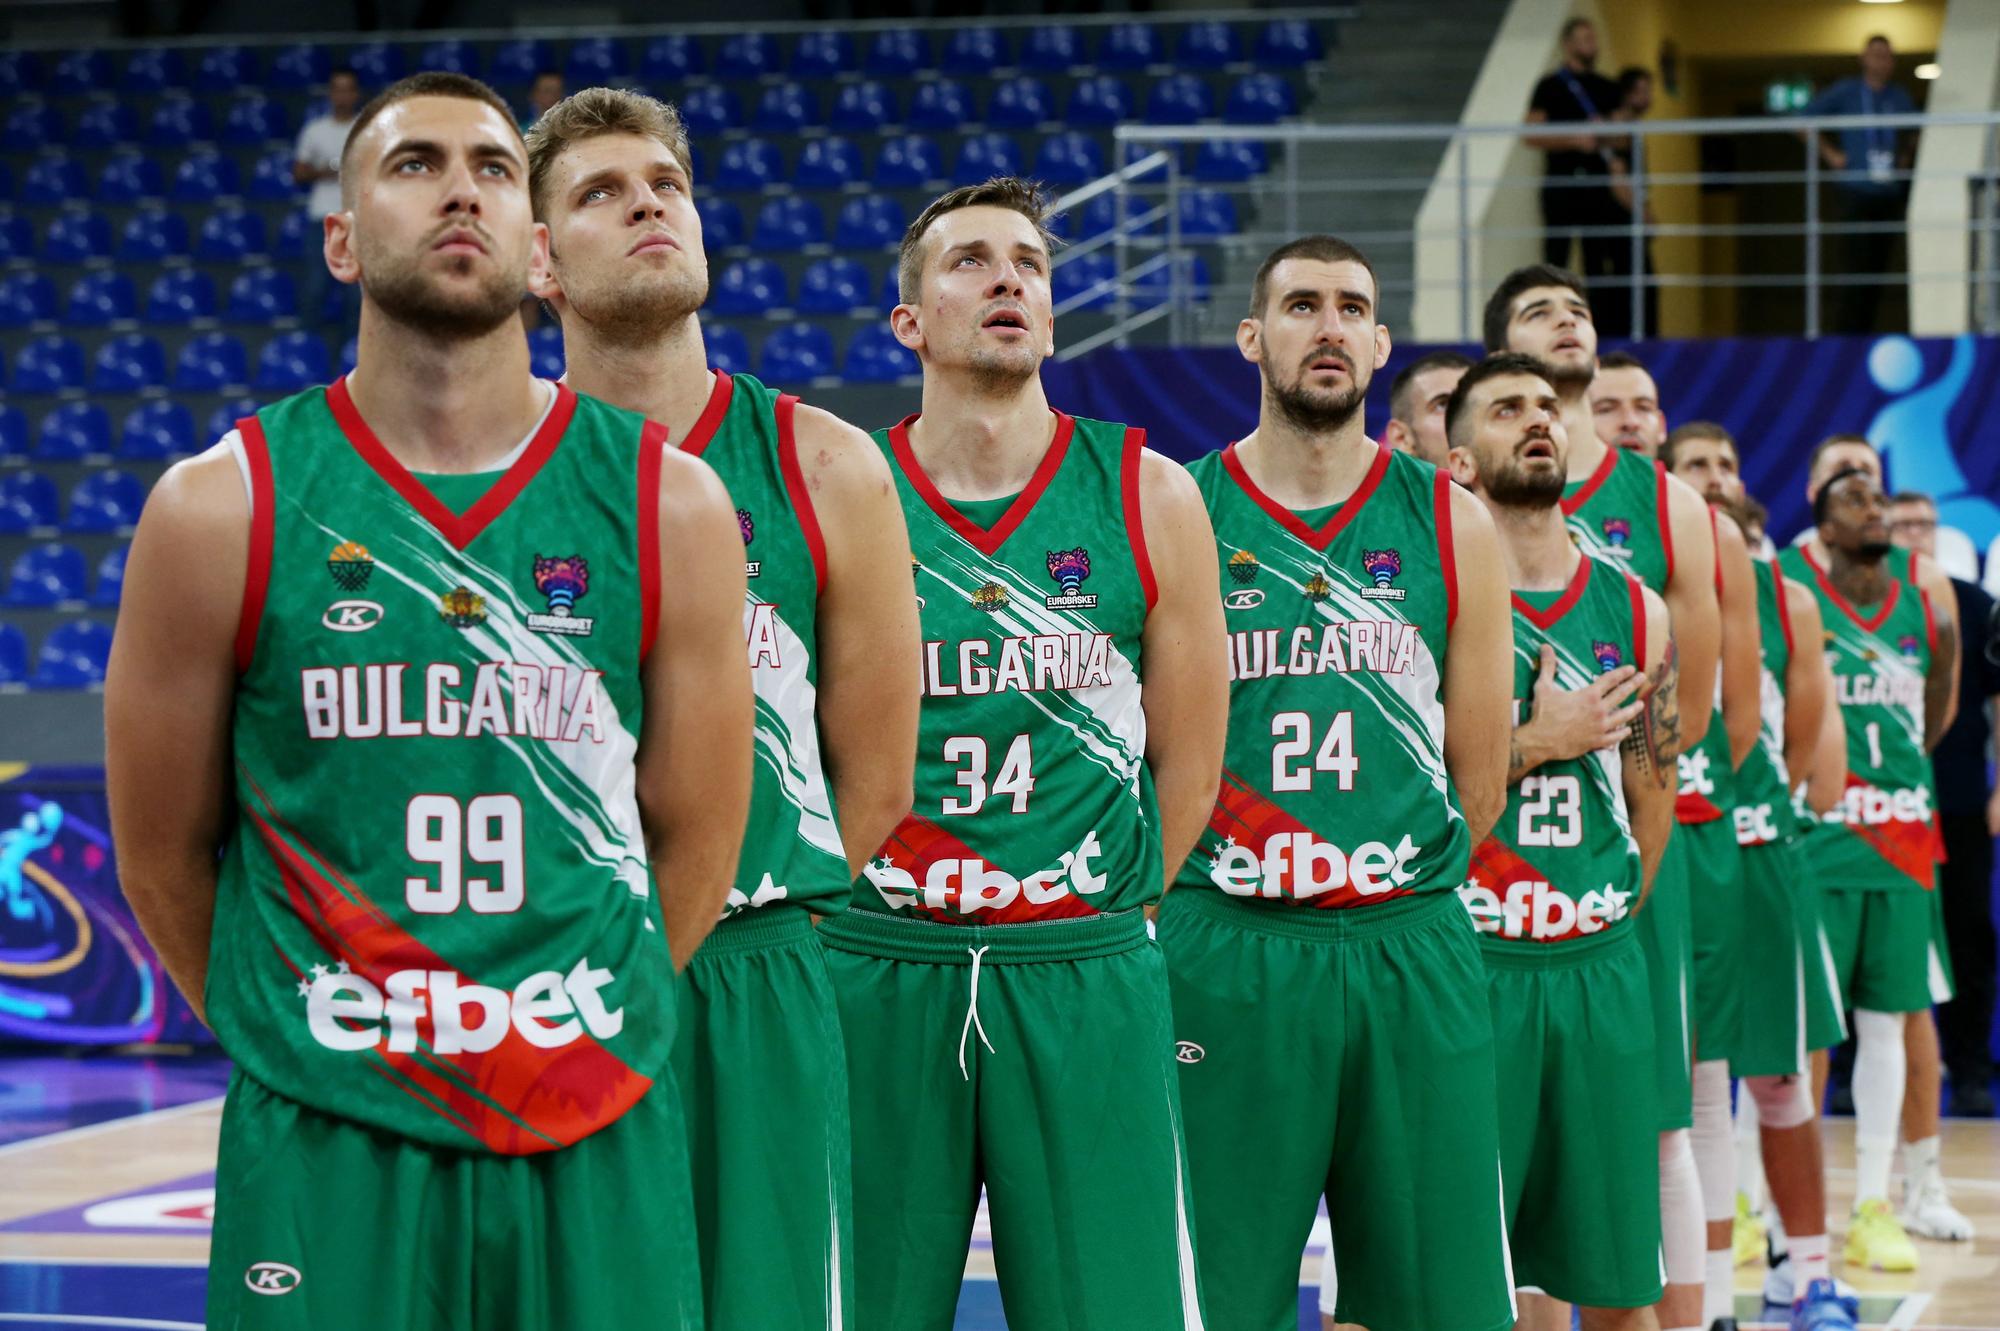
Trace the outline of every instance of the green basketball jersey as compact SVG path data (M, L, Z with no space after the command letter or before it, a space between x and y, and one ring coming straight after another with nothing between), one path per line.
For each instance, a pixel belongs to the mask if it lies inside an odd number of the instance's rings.
M752 377L717 371L709 404L681 447L712 465L733 498L745 547L747 584L745 622L756 707L752 800L736 884L725 902L725 917L772 904L801 905L821 914L844 909L851 891L833 798L822 763L816 708L816 606L824 581L825 548L798 462L792 423L797 398L779 395Z
M1154 901L1162 892L1162 855L1152 777L1144 762L1141 636L1155 594L1137 505L1143 430L1057 414L1055 437L1027 487L986 527L941 494L919 464L907 434L914 416L874 436L888 458L909 527L924 644L921 707L913 808L856 881L852 908L960 923L1016 923L1123 911Z
M1757 742L1736 773L1733 815L1738 845L1747 847L1773 844L1793 836L1797 830L1791 798L1791 780L1785 764L1785 680L1792 649L1792 631L1781 573L1773 562L1754 561L1760 636L1760 728Z
M1578 758L1542 764L1509 789L1507 804L1494 829L1473 854L1469 875L1460 892L1478 931L1493 938L1555 944L1591 938L1626 921L1637 906L1642 886L1640 855L1625 804L1620 748L1612 745ZM1628 664L1644 667L1646 622L1642 585L1613 563L1584 556L1561 592L1514 592L1514 725L1530 720L1543 643L1555 648L1556 686L1574 692L1596 677Z
M1584 479L1567 484L1561 504L1572 537L1584 552L1638 577L1643 584L1663 596L1675 565L1664 467L1634 451L1607 446L1602 462Z
M1851 605L1825 576L1814 574L1810 583L1824 617L1827 658L1834 674L1834 701L1841 707L1847 735L1847 780L1842 802L1809 826L1803 847L1823 887L1850 890L1932 889L1938 845L1933 815L1932 768L1925 747L1925 679L1934 666L1935 632L1929 599L1910 580L1894 579L1883 601L1864 609Z
M1733 768L1730 742L1722 711L1722 678L1718 668L1712 698L1712 717L1700 743L1677 756L1679 784L1675 804L1676 822L1683 824L1702 824L1723 819L1735 803L1736 774ZM1723 588L1723 571L1718 558L1715 571L1715 587L1719 604ZM1712 539L1717 526L1713 509L1709 511Z
M1457 589L1452 558L1449 479L1427 465L1383 445L1355 493L1316 526L1271 499L1251 478L1232 445L1192 464L1218 541L1231 677L1230 722L1221 784L1211 820L1176 883L1289 906L1344 907L1376 903L1413 892L1450 890L1461 884L1471 844L1444 759L1442 678Z
M499 478L415 477L391 456L357 414L343 380L278 402L238 425L252 493L251 557L239 639L233 739L238 819L220 871L207 995L209 1016L228 1054L255 1080L306 1105L427 1143L518 1155L566 1146L613 1121L645 1094L672 1044L674 979L635 797L635 756L644 715L639 671L654 631L658 586L658 478L664 431L562 387L543 426Z

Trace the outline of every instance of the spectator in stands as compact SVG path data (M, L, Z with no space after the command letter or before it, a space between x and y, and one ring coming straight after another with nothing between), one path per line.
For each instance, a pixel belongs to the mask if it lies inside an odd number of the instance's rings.
M293 168L294 181L310 186L307 207L312 222L300 264L300 314L308 326L326 321L328 299L335 289L328 273L320 246L311 240L319 235L319 224L328 214L343 211L339 164L361 102L358 74L350 67L333 68L327 83L328 114L308 121L299 132Z
M1449 446L1444 427L1444 410L1454 388L1474 362L1470 357L1450 349L1428 353L1400 370L1390 388L1390 419L1382 434L1382 441L1436 467L1445 468Z
M524 132L564 98L565 92L565 81L562 72L552 69L544 69L537 73L530 87L528 113L521 119L521 126Z
M1908 170L1914 159L1915 134L1888 128L1856 127L1818 134L1816 142L1821 161L1832 173L1833 220L1843 225L1875 227L1881 229L1841 236L1830 249L1836 262L1827 265L1828 272L1864 281L1836 287L1827 302L1826 331L1841 333L1885 332L1882 315L1886 285L1876 280L1900 272L1896 242L1904 220L1909 192ZM1916 107L1908 92L1892 81L1896 57L1887 36L1870 36L1860 57L1861 74L1840 81L1819 92L1805 108L1807 116L1914 114ZM1905 308L1900 298L1888 302L1893 309ZM1899 328L1906 321L1899 316L1888 322Z
M1610 189L1613 160L1606 140L1600 132L1540 135L1523 139L1525 145L1547 153L1541 196L1546 263L1559 267L1573 267L1591 284L1595 323L1612 336L1623 335L1630 331L1630 296L1623 278L1631 270L1629 237L1587 232L1615 226L1628 218ZM1535 86L1526 118L1532 124L1608 124L1623 101L1618 85L1594 71L1600 45L1596 28L1588 19L1572 18L1560 30L1561 64ZM1572 265L1571 244L1580 243L1581 259Z
M1957 715L1932 754L1938 805L1938 818L1947 857L1939 872L1942 910L1956 988L1955 998L1937 1009L1938 1032L1951 1085L1954 1113L1988 1118L1994 1114L1992 1080L1995 1070L1989 1046L1995 1003L1996 945L1992 893L1995 836L2000 834L2000 794L1995 789L1986 758L1993 725L1986 709L1989 701L2000 703L2000 671L1978 647L1995 606L1991 598L1976 584L1953 578L1959 622L1971 636L1962 657ZM1933 499L1919 492L1901 492L1890 500L1889 528L1893 543L1934 559L1938 518Z

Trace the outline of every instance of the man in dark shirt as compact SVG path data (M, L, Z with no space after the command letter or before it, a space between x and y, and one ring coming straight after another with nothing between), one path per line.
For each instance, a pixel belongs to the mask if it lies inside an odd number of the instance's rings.
M1546 262L1559 267L1573 267L1590 282L1597 325L1613 338L1630 335L1631 305L1627 280L1632 268L1630 238L1624 234L1579 235L1579 228L1611 228L1628 222L1631 215L1613 195L1611 145L1595 131L1542 135L1523 139L1527 146L1543 150L1547 158L1541 194ZM1588 19L1572 18L1561 30L1562 63L1536 85L1526 117L1528 123L1558 125L1608 124L1623 102L1620 85L1594 71L1599 47L1597 29ZM1572 263L1571 242L1581 240L1581 261Z
M1820 161L1832 174L1833 219L1841 224L1881 229L1841 236L1831 250L1839 265L1829 270L1861 281L1835 288L1828 301L1826 331L1853 333L1885 331L1881 321L1888 287L1875 280L1898 273L1896 242L1905 218L1910 183L1906 174L1914 159L1915 134L1886 128L1855 127L1818 135ZM1892 82L1896 58L1888 38L1878 35L1869 38L1860 57L1861 74L1837 82L1818 93L1804 110L1811 116L1911 114L1918 108L1904 88ZM1893 311L1907 308L1899 292L1885 302ZM1900 328L1906 320L1897 317L1890 324Z

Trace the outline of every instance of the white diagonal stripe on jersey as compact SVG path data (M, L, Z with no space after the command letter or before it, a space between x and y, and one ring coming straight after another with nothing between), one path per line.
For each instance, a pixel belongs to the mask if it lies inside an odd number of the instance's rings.
M819 753L815 687L808 673L809 653L804 642L773 605L769 618L778 641L780 665L754 668L751 681L759 704L754 733L758 758L773 768L783 800L799 813L799 836L814 847L844 860L845 855ZM759 601L754 592L746 591L745 620L747 631Z

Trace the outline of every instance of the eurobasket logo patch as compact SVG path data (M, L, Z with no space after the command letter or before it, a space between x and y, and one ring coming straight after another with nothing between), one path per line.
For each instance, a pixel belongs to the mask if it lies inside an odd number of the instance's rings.
M1619 668L1623 663L1622 652L1617 644L1599 640L1593 640L1593 655L1602 672L1609 672Z
M754 538L755 526L751 512L745 508L737 508L736 513L739 523L739 530L747 552ZM761 567L761 560L751 560L746 557L745 566L746 577L755 577L759 575Z
M1046 606L1052 609L1095 609L1098 603L1097 595L1080 591L1083 583L1090 573L1091 565L1087 548L1079 547L1066 551L1049 551L1046 555L1046 565L1048 573L1061 589L1060 594L1044 598Z
M1363 567L1375 585L1360 588L1360 594L1364 599L1387 600L1401 600L1406 598L1406 590L1392 585L1393 581L1402 573L1402 566L1399 552L1393 548L1379 550L1365 550L1363 554Z
M1903 634L1898 641L1898 649L1904 656L1913 658L1919 654L1919 639L1913 634Z
M368 582L374 569L374 562L367 548L353 541L343 541L334 547L327 558L327 568L336 585L343 590L353 592L361 590Z
M533 575L536 588L547 600L547 613L527 615L527 626L534 631L570 636L587 636L592 633L594 618L574 615L574 604L589 590L589 574L587 562L580 554L563 557L545 557L536 554L533 559Z
M1609 554L1630 558L1633 553L1629 547L1632 529L1628 519L1621 517L1607 517L1599 524Z

